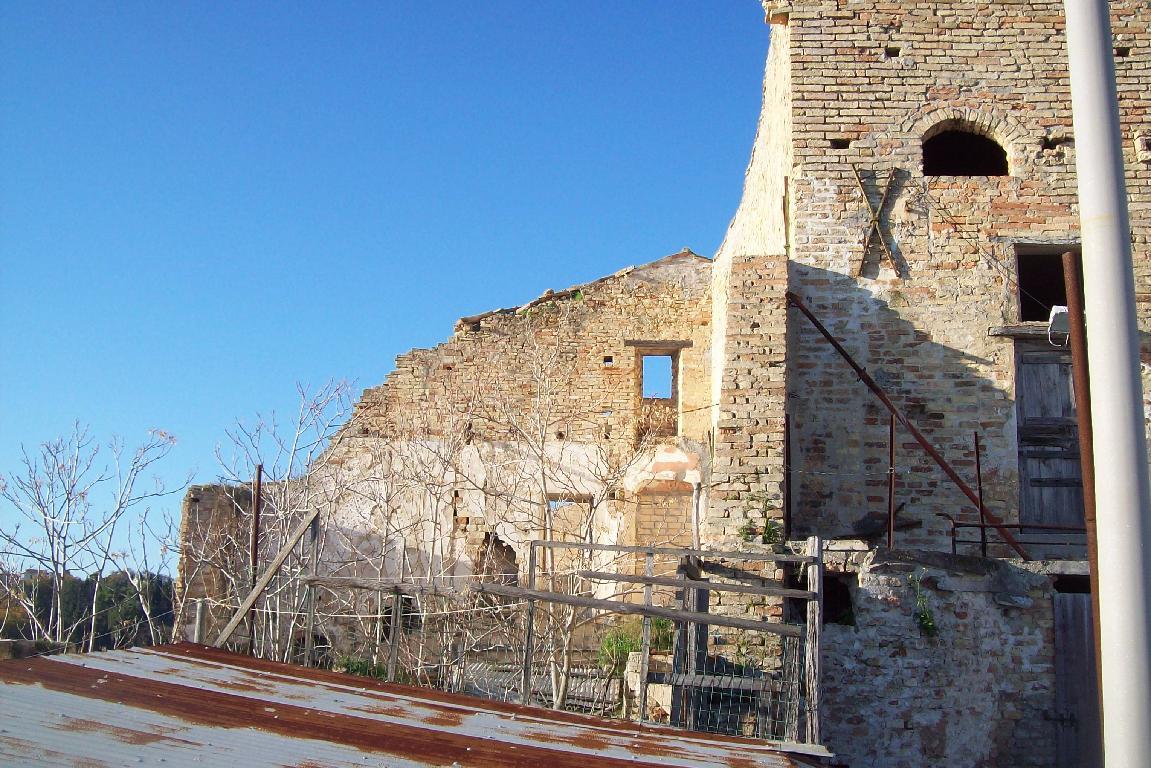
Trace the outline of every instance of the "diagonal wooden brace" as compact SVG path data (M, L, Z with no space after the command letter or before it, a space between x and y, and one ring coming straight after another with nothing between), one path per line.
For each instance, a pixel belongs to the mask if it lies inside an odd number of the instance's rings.
M873 207L863 178L858 167L852 165L859 188L869 212L869 222L862 243L862 252L855 275L859 276L862 271L866 256L873 244L873 238L878 240L882 250L897 274L901 271L883 233L882 222L882 212L887 204L896 174L894 166L890 170L878 205Z

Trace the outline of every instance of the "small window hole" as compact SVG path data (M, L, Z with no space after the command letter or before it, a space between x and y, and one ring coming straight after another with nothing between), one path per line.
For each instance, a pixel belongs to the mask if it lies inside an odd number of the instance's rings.
M1018 284L1020 308L1020 320L1024 322L1039 321L1048 321L1052 306L1067 306L1062 260L1061 253L1021 253L1017 255Z
M1131 46L1116 46L1114 49L1114 54L1116 58L1125 58L1130 56L1131 52Z
M886 59L891 59L898 58L901 52L901 48L897 46L889 46L884 48L884 55Z
M610 355L603 356L603 363L604 367L614 367L614 357Z
M668 355L643 355L642 360L642 398L668 399L672 398L672 386L673 370L672 357Z
M845 149L849 148L851 143L850 139L844 138L833 138L829 140L831 149Z

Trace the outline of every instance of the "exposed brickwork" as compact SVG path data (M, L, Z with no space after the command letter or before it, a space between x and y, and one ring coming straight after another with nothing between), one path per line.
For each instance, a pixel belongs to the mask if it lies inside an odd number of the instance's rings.
M430 350L414 350L396 358L396 368L382 385L365 391L346 437L369 436L402 437L416 424L427 433L440 435L467 428L459 419L470 420L473 440L508 437L508 422L537 418L552 423L555 441L606 442L624 449L634 444L641 417L640 356L645 351L678 349L680 435L699 441L706 437L711 309L709 287L711 261L686 252L567 291L544 297L528 306L462 319L452 339ZM535 400L542 390L550 396L542 408ZM495 406L507 412L498 418L489 412Z
M788 283L972 485L975 481L973 435L981 433L986 506L1008 521L1018 520L1018 457L1015 412L1015 347L1011 337L989 337L988 328L1019 323L1015 256L1018 246L1047 245L1054 251L1078 241L1074 149L1061 3L895 3L828 1L764 4L774 26L761 125L740 210L717 261L717 273L738 263L727 254L788 253ZM887 505L887 414L838 356L793 309L787 318L740 313L738 293L725 303L725 339L761 338L764 367L757 371L724 368L723 394L736 390L736 378L764 379L785 367L787 406L793 425L793 509L799 530L848 536L869 533ZM1141 327L1151 330L1151 164L1139 158L1139 137L1147 132L1151 65L1151 14L1145 2L1112 3L1116 44L1129 50L1117 60ZM901 533L901 544L943 549L949 545L940 511L974 520L974 509L902 429L896 443L901 517L920 527ZM1000 177L923 176L922 140L949 126L989 136L1006 149L1011 175ZM860 169L872 205L878 205L891 168L895 170L892 193L881 214L881 228L894 253L896 269L876 246L864 254L861 244L871 216L852 167ZM737 479L773 453L780 440L765 439L758 450L741 435L727 447L742 469L717 479L729 493L743 490ZM788 332L786 366L776 360L774 342L784 322ZM718 493L712 505L718 530L731 509ZM780 417L778 396L756 400L771 419ZM770 162L759 155L768 146L775 151Z

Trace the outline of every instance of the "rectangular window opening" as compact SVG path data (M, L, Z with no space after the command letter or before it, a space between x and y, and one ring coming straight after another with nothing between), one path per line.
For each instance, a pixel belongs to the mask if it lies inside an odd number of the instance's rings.
M673 395L673 359L671 355L642 355L642 397L646 399L671 399Z
M1024 251L1017 254L1018 291L1020 311L1020 321L1025 322L1045 322L1049 320L1052 306L1067 306L1062 259L1063 249L1056 252L1036 252Z

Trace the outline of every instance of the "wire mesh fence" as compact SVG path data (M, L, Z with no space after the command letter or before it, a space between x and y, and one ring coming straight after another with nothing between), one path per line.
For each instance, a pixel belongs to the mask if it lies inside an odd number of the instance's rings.
M301 577L292 607L266 600L257 608L257 654L418 686L596 716L669 725L692 730L788 742L817 741L805 725L811 710L811 635L802 605L788 609L788 600L812 600L816 593L784 586L789 572L805 568L803 557L698 557L681 550L634 547L556 546L537 541L540 551L523 576L480 582L473 579L377 580ZM271 643L259 627L277 626L290 636Z

